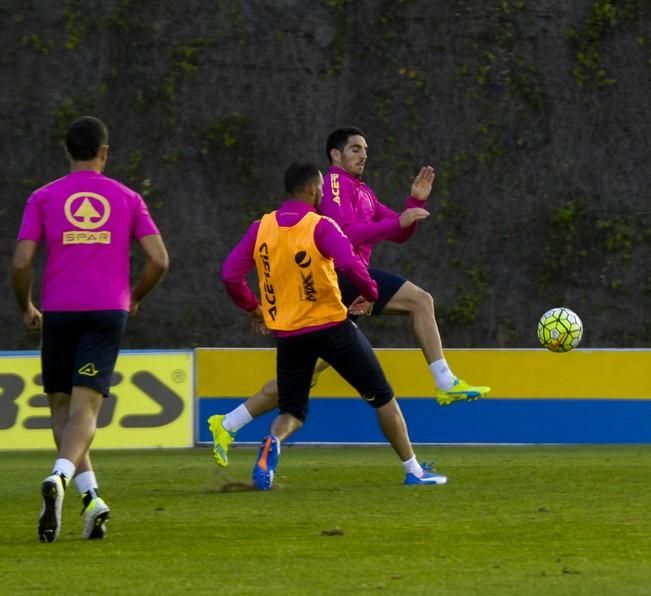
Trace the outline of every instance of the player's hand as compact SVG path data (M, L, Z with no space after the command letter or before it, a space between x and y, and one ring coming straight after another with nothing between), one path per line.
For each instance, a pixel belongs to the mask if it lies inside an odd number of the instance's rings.
M402 229L406 228L410 226L416 222L422 220L426 218L430 215L429 211L422 208L417 207L413 207L407 209L400 214L400 225Z
M138 301L131 300L129 311L129 315L130 317L134 317L138 312L140 306L140 302Z
M30 301L27 311L23 315L23 321L27 328L31 330L37 330L41 329L42 325L42 314Z
M269 335L269 329L265 326L264 318L260 305L255 310L250 312L251 322L252 328L255 333L261 335Z
M356 316L363 315L370 315L374 303L368 301L362 296L358 296L351 304L348 308L348 314Z
M431 166L423 166L412 183L410 196L420 200L426 200L430 195L435 178L435 172Z

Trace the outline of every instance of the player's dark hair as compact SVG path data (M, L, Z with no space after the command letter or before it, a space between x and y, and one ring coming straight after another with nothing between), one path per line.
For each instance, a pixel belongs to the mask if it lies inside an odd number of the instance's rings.
M326 144L326 154L331 164L333 162L330 153L332 149L338 149L339 151L343 151L348 141L349 137L357 135L365 137L364 133L359 128L352 126L347 126L335 130L328 136Z
M294 162L286 169L284 176L284 182L285 190L289 195L293 195L302 190L307 185L319 177L320 171L317 166L310 163L298 163Z
M76 119L70 126L66 134L65 141L68 152L73 160L78 161L86 161L91 160L97 157L101 146L108 144L108 131L104 123L95 117L89 116L83 116Z

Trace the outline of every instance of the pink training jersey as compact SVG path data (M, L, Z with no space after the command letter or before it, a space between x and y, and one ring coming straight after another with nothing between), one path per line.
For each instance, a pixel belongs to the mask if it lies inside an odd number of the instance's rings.
M86 170L71 173L36 190L28 199L17 240L30 240L45 244L46 254L41 293L41 306L44 311L130 310L130 277L129 260L131 239L138 240L145 236L159 233L141 196L121 183L94 171Z
M387 240L400 243L410 238L416 230L416 222L404 229L400 227L399 214L379 201L373 191L361 180L339 167L331 166L324 177L323 196L319 211L337 222L352 244L355 251L368 267L370 263L372 245ZM405 201L404 208L423 207L426 202L410 196Z

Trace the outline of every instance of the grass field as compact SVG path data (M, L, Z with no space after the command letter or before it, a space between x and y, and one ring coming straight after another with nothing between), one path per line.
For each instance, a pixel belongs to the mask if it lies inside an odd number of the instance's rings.
M94 456L103 494L113 510L108 535L104 541L81 541L80 503L73 487L65 499L63 528L58 542L42 545L36 537L40 481L50 470L54 454L42 452L0 452L0 594L101 594L330 594L545 595L651 595L651 446L623 447L419 447L420 459L437 459L439 471L450 475L449 485L438 487L404 487L401 467L389 448L284 448L274 489L268 493L223 489L248 480L255 453L250 447L233 449L231 466L225 471L214 466L208 449L144 451L98 451Z

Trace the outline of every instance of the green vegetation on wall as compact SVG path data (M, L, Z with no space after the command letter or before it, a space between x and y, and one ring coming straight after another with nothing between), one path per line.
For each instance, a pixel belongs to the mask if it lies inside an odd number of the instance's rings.
M649 3L644 0L595 0L590 14L584 23L568 28L565 35L572 45L576 62L572 70L576 83L581 87L592 87L599 88L613 86L617 80L616 74L609 71L605 64L602 47L605 40L620 29L630 27L639 22L644 14L648 15L650 8ZM646 42L645 34L637 37L639 45L643 46Z

